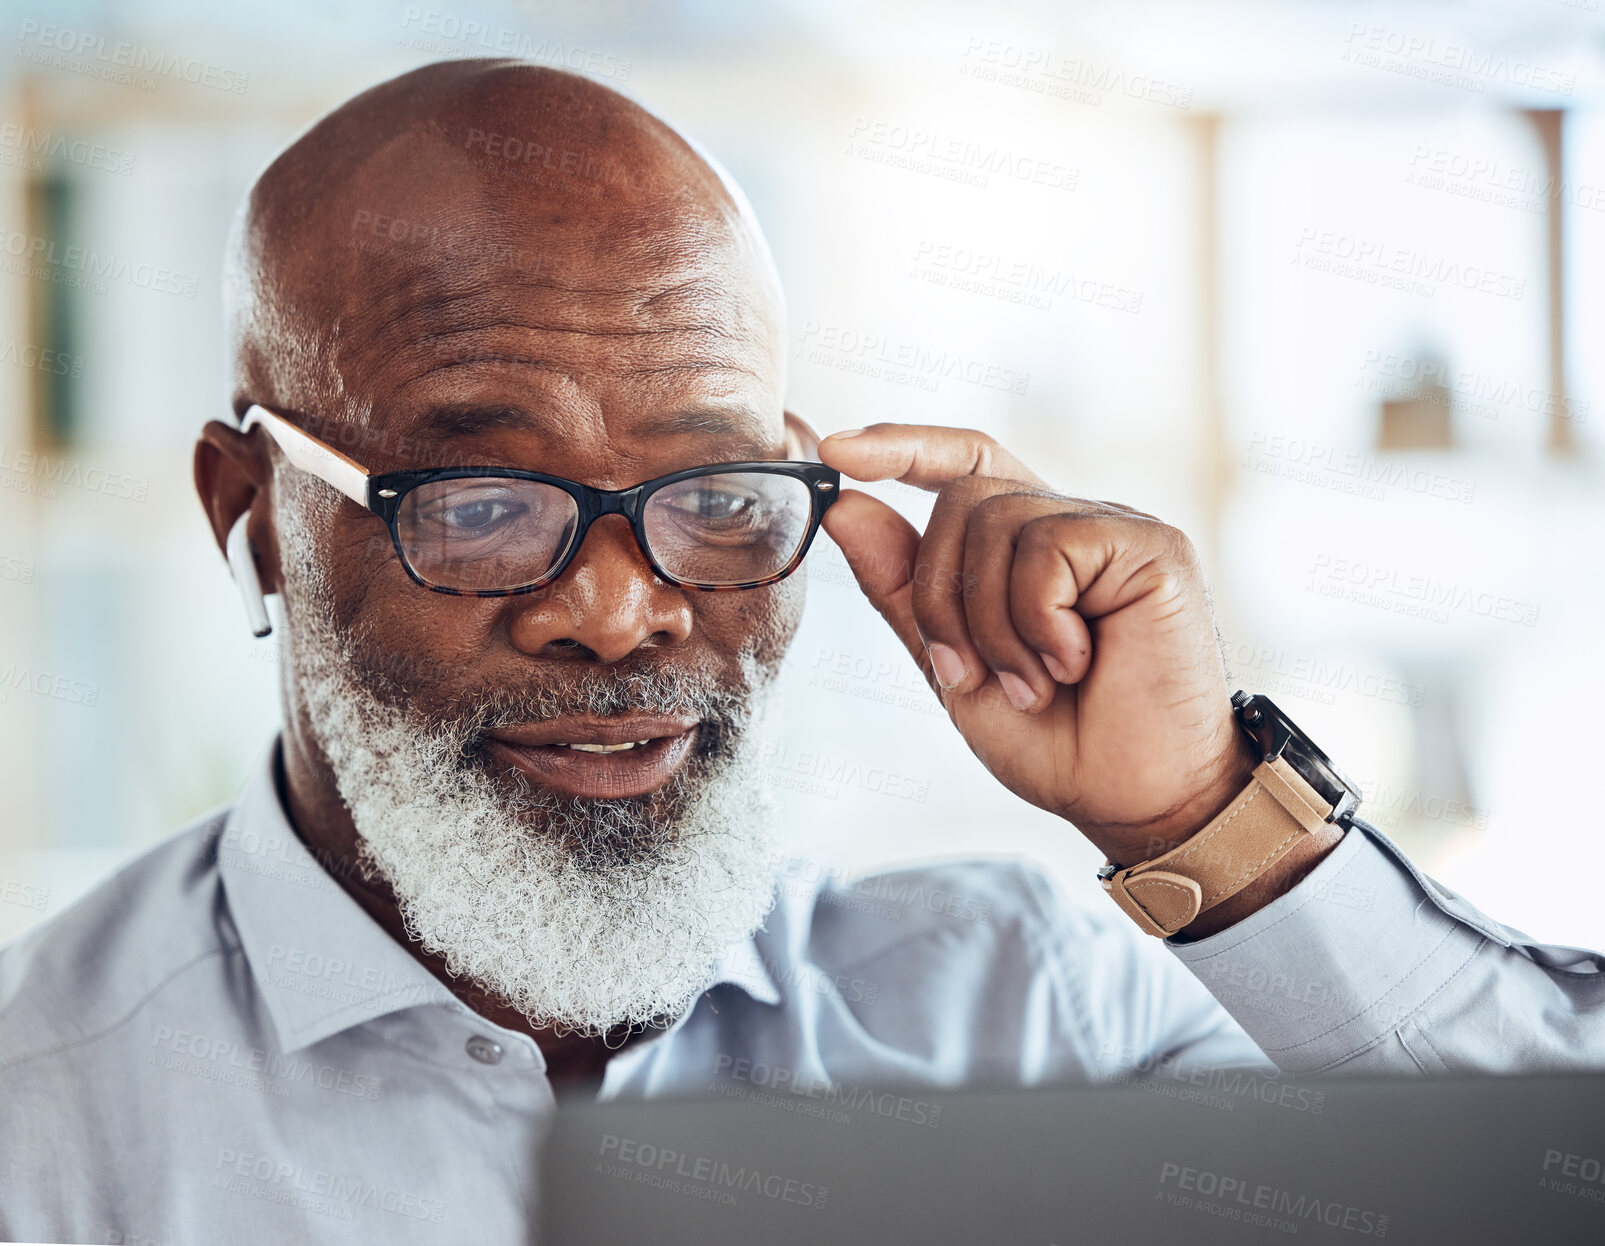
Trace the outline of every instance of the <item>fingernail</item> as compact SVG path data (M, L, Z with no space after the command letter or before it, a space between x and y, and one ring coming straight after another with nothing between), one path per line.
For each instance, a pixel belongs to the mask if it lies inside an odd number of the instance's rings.
M962 682L968 672L965 662L956 650L943 644L936 643L927 646L933 669L939 682L944 689L949 689Z
M1050 654L1043 652L1039 656L1052 677L1059 683L1068 683L1069 671L1057 658Z
M855 428L836 432L828 435L826 439L835 438L841 439L855 437L861 435L865 430L861 428Z
M1027 682L1020 677L1010 672L998 672L998 678L1007 696L1016 709L1026 710L1036 701L1036 694Z

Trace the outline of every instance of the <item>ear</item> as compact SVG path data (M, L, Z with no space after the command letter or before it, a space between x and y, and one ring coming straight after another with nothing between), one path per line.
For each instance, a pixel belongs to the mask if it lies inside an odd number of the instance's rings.
M788 410L784 412L784 429L786 453L789 459L796 460L818 461L819 434L799 416Z
M271 503L271 465L260 437L243 435L236 429L218 421L209 421L203 429L194 451L193 472L196 489L220 550L226 551L227 537L238 517L250 511L247 532L264 592L277 592L281 583L276 534Z

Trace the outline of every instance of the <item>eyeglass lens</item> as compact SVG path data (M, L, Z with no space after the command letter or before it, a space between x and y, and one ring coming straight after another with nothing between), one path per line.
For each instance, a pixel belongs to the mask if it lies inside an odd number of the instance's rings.
M575 499L564 490L541 482L502 477L465 477L428 482L407 492L397 515L397 530L406 562L426 584L468 591L494 591L522 587L539 581L566 557L578 531L579 513ZM772 473L733 472L702 475L662 486L647 497L642 516L647 545L657 564L674 579L706 588L751 583L778 574L794 558L809 530L812 506L810 485L800 478Z

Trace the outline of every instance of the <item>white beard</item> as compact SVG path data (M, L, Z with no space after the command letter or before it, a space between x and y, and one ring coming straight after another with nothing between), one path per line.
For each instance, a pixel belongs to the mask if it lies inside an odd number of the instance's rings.
M445 959L450 973L472 980L533 1021L567 1031L599 1035L621 1025L667 1024L711 985L725 950L751 936L771 906L781 846L761 760L776 723L765 679L739 698L666 671L638 671L623 677L594 669L543 693L496 696L444 725L431 724L401 701L375 695L334 624L317 574L303 564L312 544L287 533L285 570L294 677L362 842L363 865L392 887L410 936ZM474 747L487 724L530 720L531 711L617 713L632 707L660 713L686 710L724 720L720 749L699 740L692 755L660 793L636 799L606 800L559 796L493 769Z

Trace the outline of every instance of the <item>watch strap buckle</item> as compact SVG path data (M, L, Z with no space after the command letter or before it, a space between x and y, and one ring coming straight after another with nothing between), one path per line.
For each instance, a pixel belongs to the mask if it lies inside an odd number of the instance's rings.
M1193 921L1201 911L1203 895L1200 883L1183 875L1162 869L1149 869L1133 875L1132 868L1116 869L1106 866L1099 874L1103 886L1119 907L1147 933L1159 937L1169 937Z
M1161 938L1173 936L1207 910L1236 894L1282 857L1305 835L1319 832L1327 825L1329 809L1319 793L1281 756L1257 765L1247 786L1210 824L1161 856L1123 868L1108 862L1097 874L1102 885L1120 907L1144 932Z

